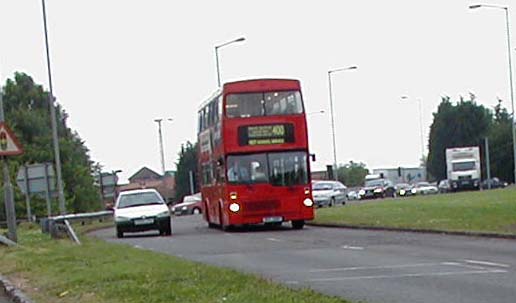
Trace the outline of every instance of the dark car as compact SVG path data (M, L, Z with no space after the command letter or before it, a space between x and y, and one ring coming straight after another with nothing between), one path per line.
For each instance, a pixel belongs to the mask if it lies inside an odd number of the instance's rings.
M481 187L483 189L489 189L489 184L491 189L502 188L503 188L509 185L507 184L509 183L501 181L499 178L495 177L493 178L484 180L483 182L482 180Z
M407 183L400 183L395 186L397 196L404 197L410 196L414 195L415 191L412 185L411 185Z
M372 199L390 197L396 197L396 190L392 182L388 180L383 178L377 179L371 179L365 181L365 186L359 191L359 195L361 200L366 199Z
M198 193L197 194L186 196L183 198L183 202L176 204L172 206L171 211L175 216L185 215L198 214L202 213L202 200L201 195L202 194Z

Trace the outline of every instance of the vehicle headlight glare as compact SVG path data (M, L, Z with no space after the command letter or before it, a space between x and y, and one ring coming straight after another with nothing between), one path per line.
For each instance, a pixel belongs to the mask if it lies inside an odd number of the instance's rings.
M411 190L412 195L413 194L416 194L417 190L415 188Z
M360 190L359 193L359 195L365 195L365 190Z
M400 190L399 194L400 192L400 195L405 195L406 191L405 193L405 190Z
M379 188L378 188L374 190L375 193L379 193L383 192L383 189Z
M125 222L130 221L130 218L121 216L115 216L115 222Z
M312 207L314 203L313 202L311 199L308 198L304 200L303 203L306 207Z
M229 205L229 210L235 213L239 211L240 209L240 205L237 203L233 203Z
M169 211L165 211L160 213L156 216L159 217L166 217L170 216L170 215Z
M180 209L185 210L189 209L188 208L187 206L184 206Z

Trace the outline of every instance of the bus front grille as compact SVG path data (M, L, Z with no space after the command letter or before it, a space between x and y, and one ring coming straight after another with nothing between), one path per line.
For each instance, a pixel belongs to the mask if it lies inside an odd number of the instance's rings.
M280 204L279 200L269 200L267 201L246 201L243 206L243 210L251 212L256 212L269 211L276 210L280 208Z

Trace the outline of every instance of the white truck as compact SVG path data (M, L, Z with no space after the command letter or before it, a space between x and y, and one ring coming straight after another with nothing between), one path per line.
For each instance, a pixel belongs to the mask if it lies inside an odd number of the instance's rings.
M480 189L481 170L480 153L478 145L471 147L464 147L446 148L446 158L447 176L450 187L452 191L456 191L464 189Z

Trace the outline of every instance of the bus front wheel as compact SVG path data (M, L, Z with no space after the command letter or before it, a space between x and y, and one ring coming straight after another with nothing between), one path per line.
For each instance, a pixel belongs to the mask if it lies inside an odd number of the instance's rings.
M303 220L294 220L296 221L292 221L292 225L293 229L302 229L304 227L305 223L305 221Z

